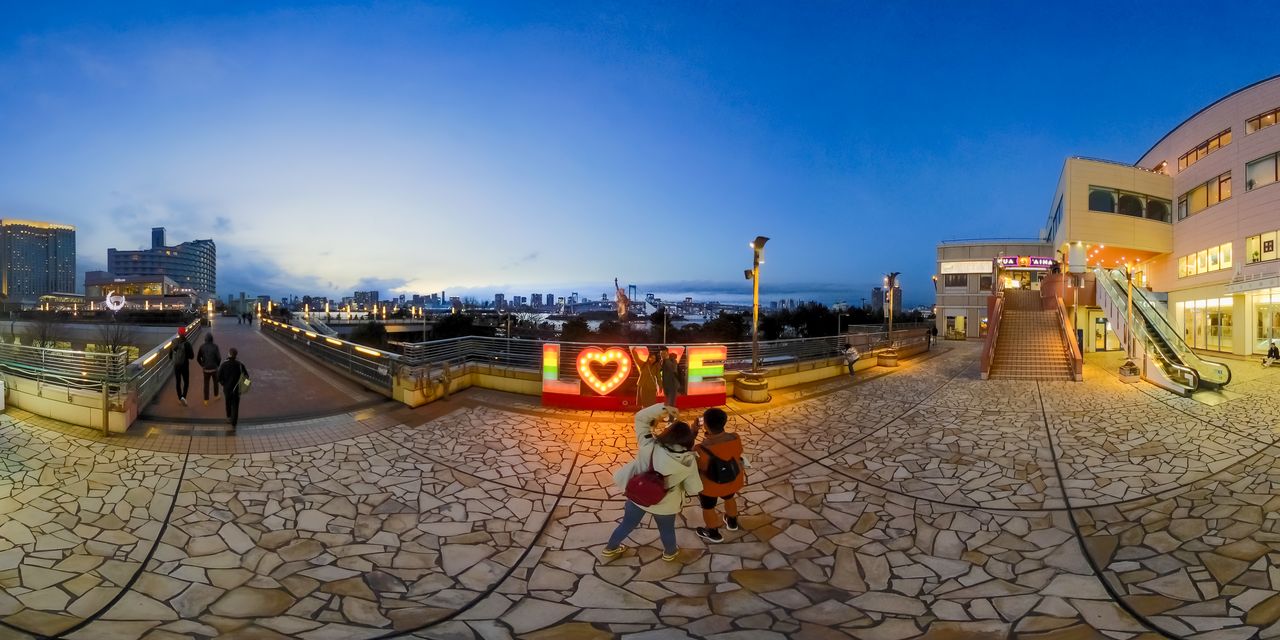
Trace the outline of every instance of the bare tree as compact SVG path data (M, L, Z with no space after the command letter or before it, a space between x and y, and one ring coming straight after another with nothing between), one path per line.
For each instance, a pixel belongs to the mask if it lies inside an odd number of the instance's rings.
M36 313L27 320L28 325L25 332L25 336L30 342L32 346L41 347L53 347L58 342L61 332L61 325L52 313Z
M129 351L136 343L136 336L132 325L111 322L98 325L98 343L104 351L114 354L123 351Z

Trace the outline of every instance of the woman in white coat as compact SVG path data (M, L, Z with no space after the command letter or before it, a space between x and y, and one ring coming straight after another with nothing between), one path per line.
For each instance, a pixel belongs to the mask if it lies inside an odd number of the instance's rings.
M617 470L614 476L616 485L624 491L629 480L634 476L648 470L651 463L654 470L664 476L667 492L661 500L652 506L643 507L630 500L626 502L623 517L601 554L607 559L621 556L628 548L621 543L639 524L646 513L652 514L657 525L664 552L663 560L674 561L678 556L675 529L675 516L681 509L687 496L699 494L703 487L697 466L696 454L691 450L697 433L686 423L677 421L656 436L652 431L660 416L667 415L673 420L678 417L678 411L673 407L656 404L638 412L635 417L635 427L638 446L637 459Z

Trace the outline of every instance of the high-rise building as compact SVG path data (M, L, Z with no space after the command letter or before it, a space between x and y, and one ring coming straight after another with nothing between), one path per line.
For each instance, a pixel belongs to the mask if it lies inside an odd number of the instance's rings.
M886 294L886 289L883 287L875 287L872 291L872 309L875 314L885 314ZM895 286L892 293L893 315L897 316L902 313L901 287Z
M539 293L533 293L531 297L532 301L531 305L536 308L542 306L543 296Z
M121 251L114 248L108 249L108 270L112 275L124 277L161 275L167 276L176 282L180 289L191 290L200 301L216 298L216 245L212 239L199 239L171 246L166 244L164 227L152 228L152 245L150 249L134 251Z
M353 295L353 300L355 304L363 306L366 309L370 309L380 301L380 292L375 290L370 291L355 291Z
M548 293L544 295L544 300L547 307L551 307L555 306L556 302L556 297L554 293Z
M0 292L7 302L36 302L40 295L51 293L73 293L76 288L75 230L73 226L42 222L0 219Z
M494 295L494 308L498 310L504 309L506 305L505 298L504 294L499 293Z

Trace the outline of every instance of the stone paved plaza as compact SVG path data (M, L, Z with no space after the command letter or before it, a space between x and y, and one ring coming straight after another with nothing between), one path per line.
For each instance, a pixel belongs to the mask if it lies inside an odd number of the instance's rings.
M691 533L702 517L693 503L683 511L681 563L663 562L651 526L633 535L634 553L603 564L597 555L623 508L610 474L631 456L632 430L626 415L542 410L534 399L473 390L419 411L400 411L330 442L230 455L208 436L107 438L8 412L0 425L4 472L0 486L0 637L141 638L510 638L871 639L1017 637L1052 639L1161 637L1238 639L1280 636L1280 372L1240 362L1229 394L1210 404L1119 382L1106 361L1090 361L1083 383L983 382L977 378L977 344L948 344L895 370L878 369L779 394L768 407L730 406L731 426L745 437L751 466L741 529L710 547Z

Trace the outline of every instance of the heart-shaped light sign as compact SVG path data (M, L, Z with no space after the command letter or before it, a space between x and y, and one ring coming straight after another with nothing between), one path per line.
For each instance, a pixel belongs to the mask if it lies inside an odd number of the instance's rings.
M609 347L606 351L592 345L580 351L577 360L577 369L580 377L592 390L601 395L607 395L618 388L625 380L630 372L631 364L631 358L624 349L617 347ZM606 365L617 364L616 368L612 376L605 380L601 380L592 369L592 364Z

